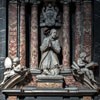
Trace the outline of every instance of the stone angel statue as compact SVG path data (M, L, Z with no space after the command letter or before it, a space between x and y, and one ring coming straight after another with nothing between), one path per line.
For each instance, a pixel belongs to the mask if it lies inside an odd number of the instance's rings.
M80 81L85 84L89 87L95 89L97 88L97 84L96 86L97 83L94 77L93 70L94 67L97 66L98 66L98 64L94 62L88 62L86 59L87 56L85 52L81 52L83 53L80 53L80 55L76 63L74 60L73 63L71 67L72 67L73 73L73 74L78 81Z
M12 84L12 86L17 82L13 82L13 80L16 81L18 81L19 83L20 79L23 79L28 73L26 72L28 72L26 68L25 67L20 65L20 59L17 57L16 57L13 59L12 59L9 57L7 57L4 62L4 65L5 69L3 81L0 83L0 86L6 85L8 88L8 83L11 87ZM19 81L18 80L19 77ZM7 85L6 83L7 81Z

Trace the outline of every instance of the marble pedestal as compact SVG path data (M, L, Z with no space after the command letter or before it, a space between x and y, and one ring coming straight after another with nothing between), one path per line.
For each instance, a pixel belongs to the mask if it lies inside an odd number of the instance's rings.
M48 88L52 89L56 88L54 89L59 88L57 89L62 88L63 88L63 84L64 80L63 82L63 76L59 75L54 76L46 75L38 75L36 76L37 82L37 88L45 88L43 89Z

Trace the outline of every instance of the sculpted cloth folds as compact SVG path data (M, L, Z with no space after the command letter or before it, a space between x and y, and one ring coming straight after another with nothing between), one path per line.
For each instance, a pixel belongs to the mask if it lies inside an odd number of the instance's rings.
M57 38L55 39L51 39L50 41L50 37L46 37L43 42L40 48L42 53L42 57L40 63L40 69L51 69L59 66L59 61L57 55L60 51L60 46L59 42Z

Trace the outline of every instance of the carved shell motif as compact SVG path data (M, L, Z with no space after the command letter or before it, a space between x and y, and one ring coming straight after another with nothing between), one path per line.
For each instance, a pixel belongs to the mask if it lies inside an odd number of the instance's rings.
M11 58L9 57L7 57L4 62L4 65L5 69L10 68L12 68L12 63L13 65Z

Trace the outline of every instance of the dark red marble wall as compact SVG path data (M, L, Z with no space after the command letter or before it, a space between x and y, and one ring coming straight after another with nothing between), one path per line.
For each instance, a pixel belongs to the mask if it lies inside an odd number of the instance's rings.
M76 4L75 17L75 33L74 37L75 35L74 39L75 43L74 41L74 49L75 47L74 52L74 59L76 62L79 57L79 53L81 52L81 38L82 34L81 29L82 25L81 27L81 21L82 17L80 16L82 16L81 11L81 3L79 2L74 3Z
M88 60L91 61L92 45L92 5L91 0L87 1L84 0L83 5L83 50L87 53L88 57L89 55Z
M91 0L88 1L84 0L85 1L77 2L76 1L75 7L76 5L75 18L75 35L74 39L75 41L74 48L75 46L74 55L75 53L74 60L78 61L77 60L78 58L80 53L82 52L86 52L87 56L88 54L87 60L90 61L91 61L92 51L92 4Z

